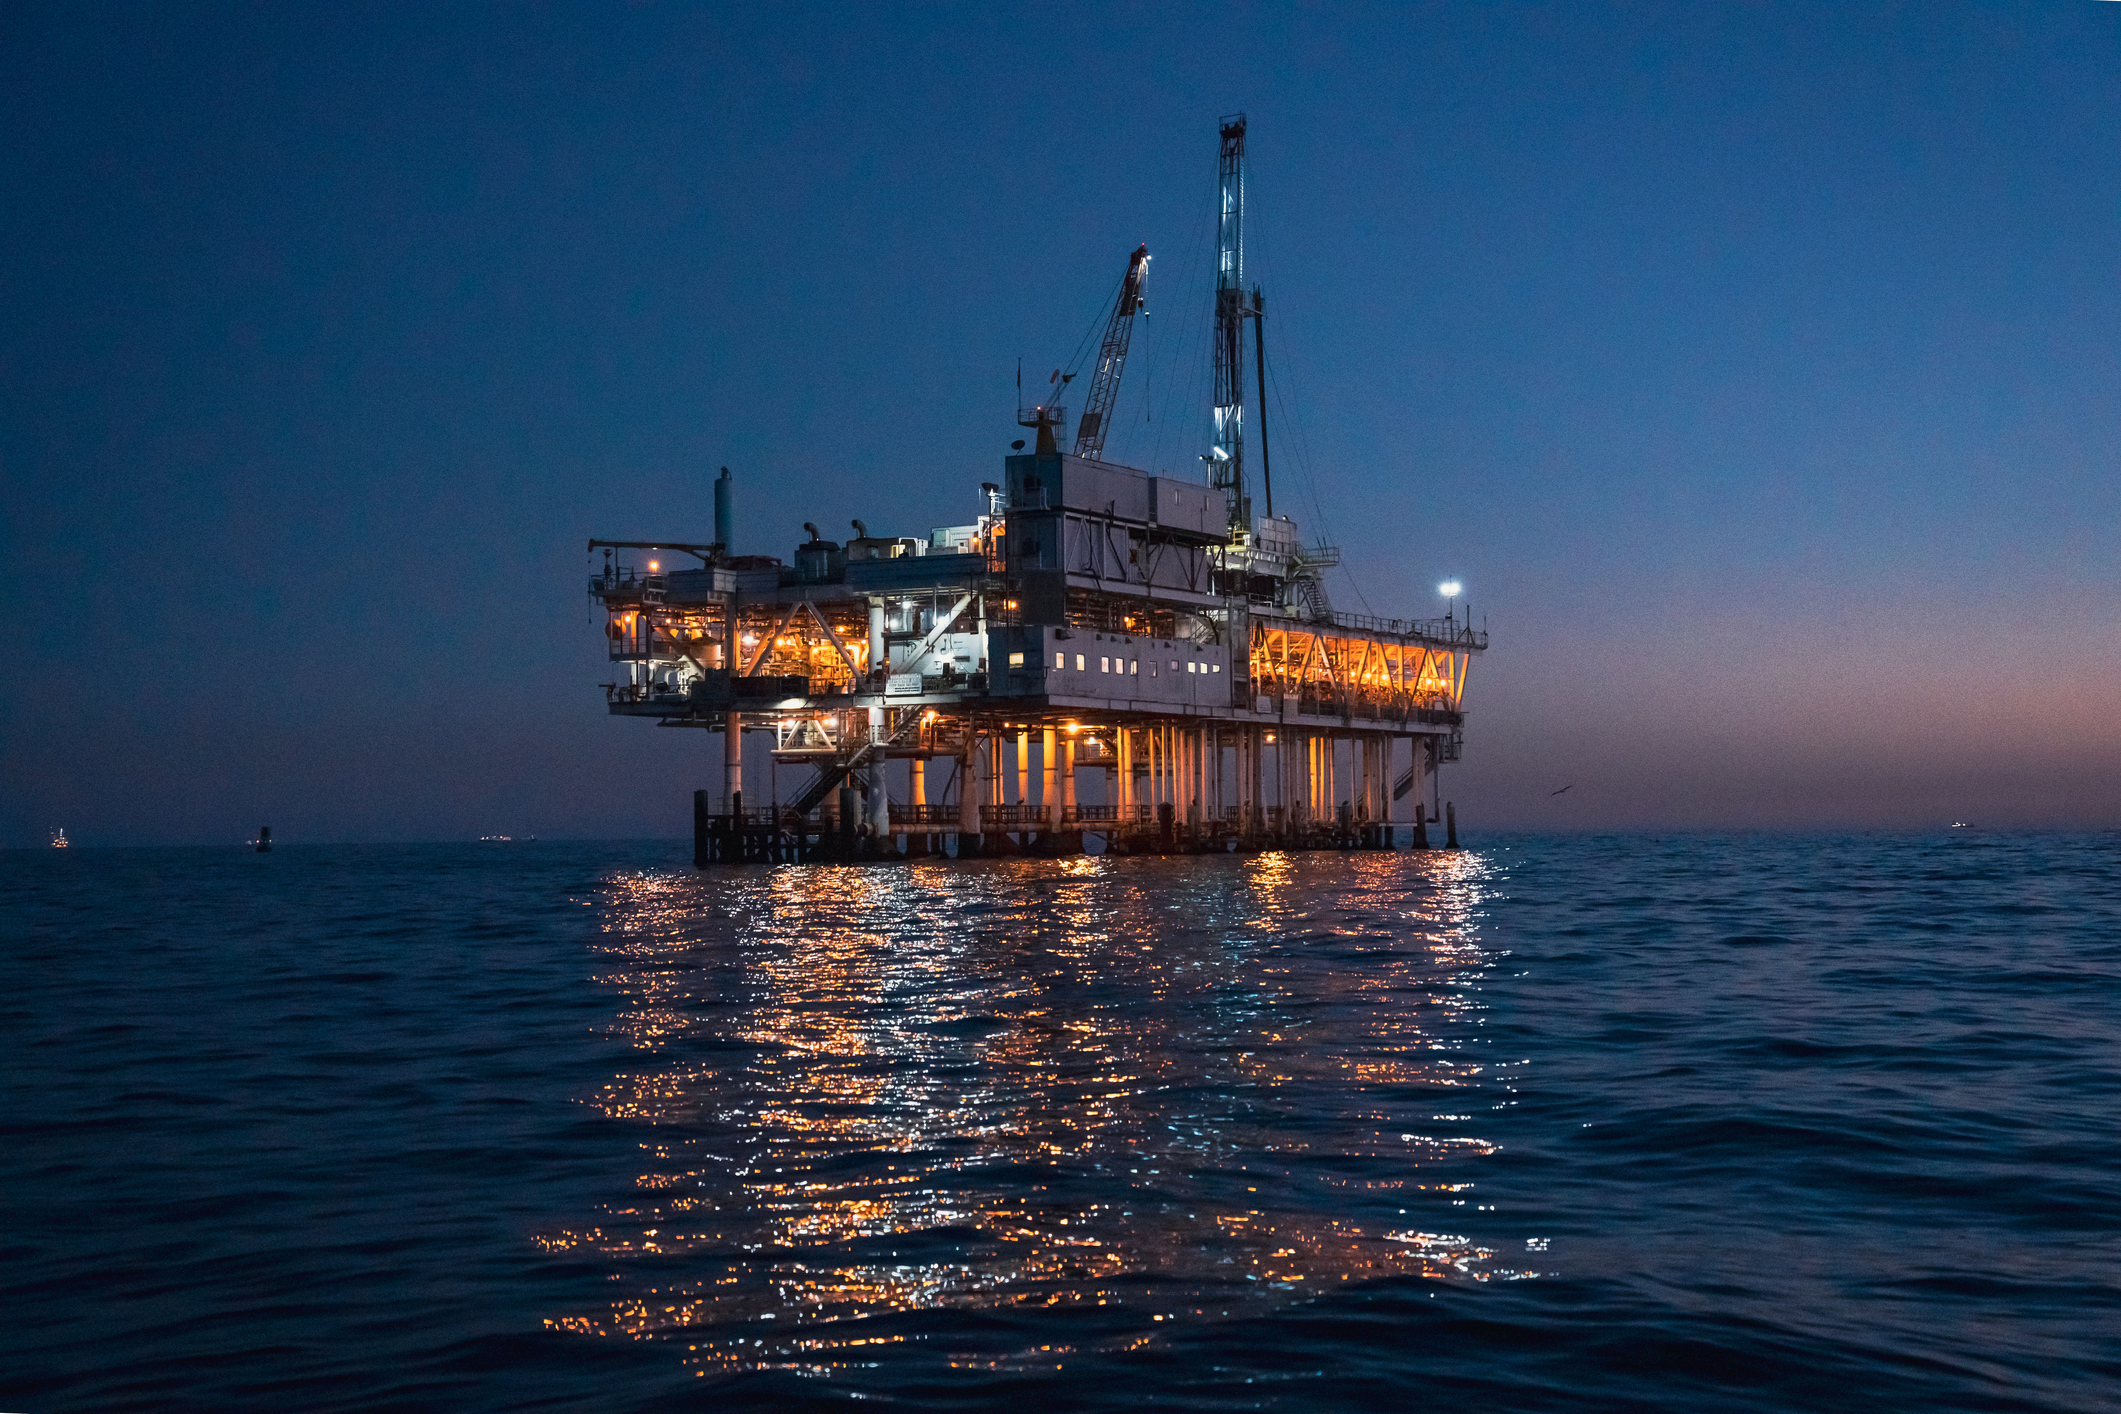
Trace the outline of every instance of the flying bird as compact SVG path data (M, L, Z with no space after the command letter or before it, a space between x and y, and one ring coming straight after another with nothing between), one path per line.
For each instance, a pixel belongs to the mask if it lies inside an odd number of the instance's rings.
M1572 789L1575 783L1570 784L1554 791L1550 792L1550 797L1561 795Z

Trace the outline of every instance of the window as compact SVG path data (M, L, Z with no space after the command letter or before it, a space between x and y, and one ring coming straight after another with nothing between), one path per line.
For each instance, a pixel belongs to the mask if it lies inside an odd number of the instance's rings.
M1218 663L1210 666L1210 672L1219 673L1222 665Z
M1169 660L1169 667L1174 673L1178 670L1179 666L1178 660Z
M1157 676L1157 670L1153 659L1149 665L1149 674L1152 678Z
M1134 675L1138 675L1140 666L1138 658L1129 661L1129 672Z
M1008 663L1011 668L1018 668L1024 666L1025 656L1023 652L1014 652L1009 655Z
M1109 674L1110 670L1110 659L1106 656L1100 656L1100 672Z
M1086 671L1086 659L1085 655L1077 654L1075 662L1075 669L1079 672Z
M1186 664L1186 668L1189 675L1198 672L1198 664L1192 660L1188 660Z
M1065 669L1065 661L1066 657L1065 652L1057 651L1055 656L1055 660L1053 665L1056 670Z

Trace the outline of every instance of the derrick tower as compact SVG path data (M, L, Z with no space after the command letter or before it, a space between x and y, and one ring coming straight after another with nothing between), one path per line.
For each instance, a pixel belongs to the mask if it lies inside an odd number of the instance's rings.
M1211 484L1225 491L1230 527L1244 529L1251 519L1245 490L1243 408L1244 397L1243 332L1247 311L1245 306L1243 229L1246 117L1240 113L1221 121L1218 196L1218 257L1213 340L1214 378L1213 443L1209 456Z

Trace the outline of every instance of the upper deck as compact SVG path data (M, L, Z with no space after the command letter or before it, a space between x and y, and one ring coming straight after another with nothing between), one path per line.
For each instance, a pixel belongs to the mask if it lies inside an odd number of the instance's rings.
M1139 714L1266 723L1304 715L1420 732L1454 729L1461 722L1467 669L1487 638L1455 619L1391 620L1332 613L1316 581L1333 552L1303 545L1297 525L1285 516L1232 531L1216 489L1059 453L1007 457L1004 482L988 487L986 512L969 525L938 527L925 538L860 536L841 545L814 534L788 560L703 553L701 568L643 573L613 563L588 586L606 609L611 662L626 665L625 681L606 684L613 713L699 721L735 710L815 711L873 707Z

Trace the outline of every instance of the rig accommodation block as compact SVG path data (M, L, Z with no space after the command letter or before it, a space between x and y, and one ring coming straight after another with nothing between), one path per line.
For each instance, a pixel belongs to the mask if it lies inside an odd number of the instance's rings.
M1424 784L1459 751L1468 666L1487 639L1457 618L1399 621L1332 613L1317 577L1334 552L1304 545L1292 519L1250 517L1249 501L1218 487L1043 449L1006 458L1004 481L982 487L983 511L971 524L935 528L927 538L858 535L842 545L814 528L790 559L729 555L729 475L717 486L717 544L660 546L701 560L700 569L642 572L611 559L612 548L652 548L641 542L604 542L607 563L588 588L605 609L614 681L605 685L611 713L722 733L723 789L695 795L700 860L831 856L941 852L954 835L960 856L1014 850L1074 851L1093 832L1115 850L1390 845L1395 822L1425 830ZM741 742L745 732L769 735L775 763L816 767L786 801L745 803Z

